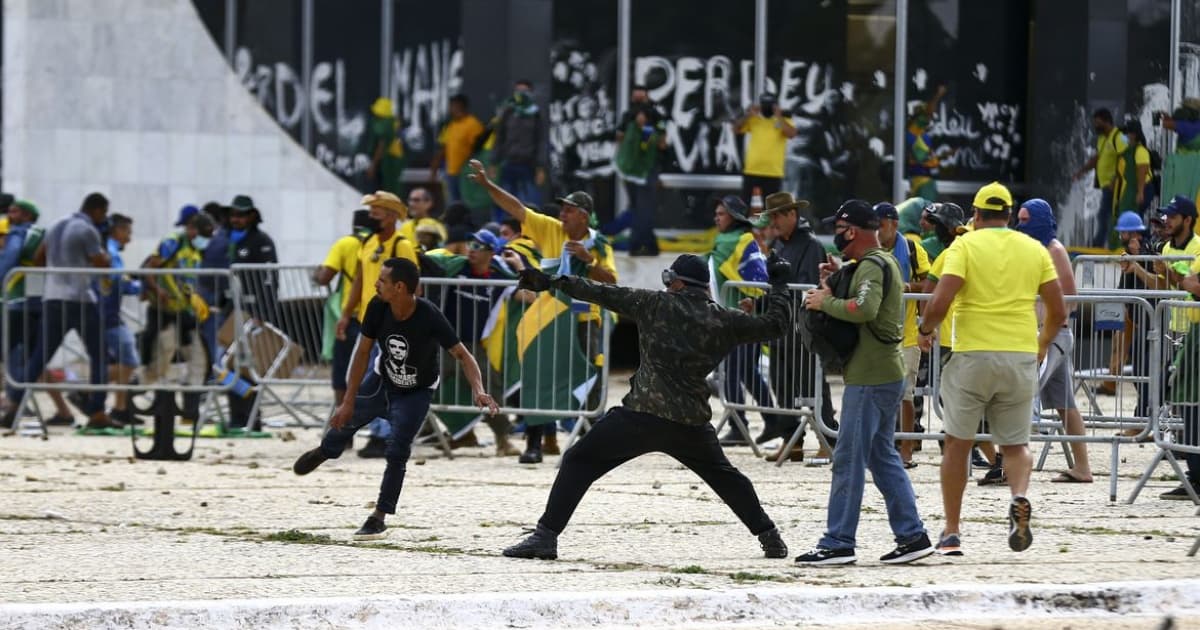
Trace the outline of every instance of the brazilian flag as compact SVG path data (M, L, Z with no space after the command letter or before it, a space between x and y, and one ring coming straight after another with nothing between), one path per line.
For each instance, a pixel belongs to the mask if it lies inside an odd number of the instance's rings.
M525 408L555 410L581 410L586 406L587 396L598 375L598 368L589 361L578 335L578 314L588 312L588 304L573 305L569 296L557 291L548 291L540 294L524 313L516 329L516 354L520 360L521 388L521 406ZM531 416L526 418L527 425L539 425L554 422L557 418L544 416Z

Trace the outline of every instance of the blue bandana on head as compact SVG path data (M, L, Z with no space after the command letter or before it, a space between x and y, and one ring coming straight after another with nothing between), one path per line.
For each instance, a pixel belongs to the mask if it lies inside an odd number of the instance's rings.
M1016 229L1039 241L1045 246L1056 238L1057 224L1050 206L1044 199L1036 198L1027 201L1021 206L1029 212L1029 220L1016 226Z

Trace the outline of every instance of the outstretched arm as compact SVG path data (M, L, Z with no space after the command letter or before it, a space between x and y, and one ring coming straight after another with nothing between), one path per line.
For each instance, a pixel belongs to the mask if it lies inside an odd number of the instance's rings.
M573 276L555 276L551 281L551 287L562 291L573 298L593 303L624 316L638 319L638 315L649 306L654 296L660 292L601 283Z
M762 299L766 304L766 312L756 315L734 312L728 329L738 345L746 343L763 342L778 338L786 334L792 323L792 314L789 293L782 290L772 290Z

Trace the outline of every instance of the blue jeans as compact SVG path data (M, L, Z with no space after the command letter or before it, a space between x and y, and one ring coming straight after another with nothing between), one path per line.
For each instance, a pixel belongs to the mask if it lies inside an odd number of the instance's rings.
M1102 194L1099 213L1098 212L1097 230L1092 242L1092 247L1108 247L1113 212L1114 200L1114 192L1112 186L1100 189Z
M873 386L846 385L844 392L839 436L833 455L831 488L828 507L827 530L818 545L830 549L853 549L856 545L856 533L862 506L866 470L870 469L874 483L884 497L890 526L897 544L910 544L926 532L918 514L913 487L894 444L894 427L902 396L904 380Z
M445 176L445 181L447 186L450 202L456 202L462 200L460 175L452 175L447 173Z
M412 443L428 412L435 391L431 389L420 389L402 393L385 386L380 375L371 370L364 380L359 393L354 400L354 411L352 419L341 429L330 429L323 438L320 448L323 455L331 459L339 458L356 432L365 425L378 417L385 417L392 430L385 453L387 463L376 504L377 509L387 514L394 514L405 476L407 461L410 457Z
M68 332L75 329L84 342L89 359L89 382L93 385L104 385L107 381L106 353L103 347L104 330L102 329L99 309L95 303L55 300L44 300L42 304L43 315L40 333L28 346L30 350L24 373L24 382L36 382L41 376L47 363L59 348ZM105 391L94 391L88 394L84 412L89 415L104 411ZM10 387L8 399L19 403L24 391Z
M535 166L524 164L504 164L500 171L500 183L503 188L528 206L536 209L541 203L541 193L535 183ZM495 208L493 212L493 218L497 223L508 217L507 213Z

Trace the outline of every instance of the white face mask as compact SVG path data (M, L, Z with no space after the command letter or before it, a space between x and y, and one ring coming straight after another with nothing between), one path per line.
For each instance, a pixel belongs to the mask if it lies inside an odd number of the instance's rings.
M191 240L191 243L194 248L201 251L205 250L210 242L210 238L203 236L197 236Z

